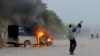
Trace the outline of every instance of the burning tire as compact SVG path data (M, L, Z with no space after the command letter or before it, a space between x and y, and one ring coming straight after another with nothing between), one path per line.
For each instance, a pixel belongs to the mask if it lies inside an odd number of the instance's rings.
M24 43L25 48L26 47L30 47L31 43L29 40L26 40Z

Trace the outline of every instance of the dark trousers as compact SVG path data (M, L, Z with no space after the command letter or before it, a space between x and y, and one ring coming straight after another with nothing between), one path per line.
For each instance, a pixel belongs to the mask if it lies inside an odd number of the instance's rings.
M75 39L74 37L71 41L70 39L70 50L69 48L70 53L74 53L74 51L76 47L77 44Z

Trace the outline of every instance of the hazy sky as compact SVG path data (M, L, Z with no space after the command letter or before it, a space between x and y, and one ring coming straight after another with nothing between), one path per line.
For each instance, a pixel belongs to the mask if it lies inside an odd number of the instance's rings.
M84 25L89 25L93 26L96 25L100 25L100 0L43 0L43 3L44 1L47 5L48 9L52 10L57 13L57 15L61 18L64 23L73 23L71 22L76 23L77 23L82 20L84 20L83 24L84 22Z

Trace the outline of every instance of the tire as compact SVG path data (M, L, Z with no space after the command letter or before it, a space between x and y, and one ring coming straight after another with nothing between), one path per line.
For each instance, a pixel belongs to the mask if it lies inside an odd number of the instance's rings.
M29 40L26 40L24 43L24 47L30 47L31 43Z

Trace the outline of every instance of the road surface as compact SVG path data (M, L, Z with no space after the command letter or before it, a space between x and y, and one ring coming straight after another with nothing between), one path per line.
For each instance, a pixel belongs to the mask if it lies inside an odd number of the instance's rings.
M0 50L0 56L70 56L68 50L69 52L69 41L65 39L66 40L54 40L54 44L52 46L46 47L32 47L28 48L18 47L5 47L1 49ZM73 56L100 56L100 39L93 39L83 38L79 38L81 39L77 39L77 47L75 51L75 55Z

